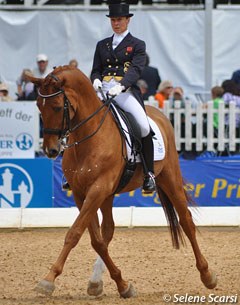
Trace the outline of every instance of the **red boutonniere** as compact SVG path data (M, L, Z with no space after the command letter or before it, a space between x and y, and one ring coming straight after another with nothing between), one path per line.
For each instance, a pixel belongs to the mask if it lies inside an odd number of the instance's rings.
M130 53L133 51L133 47L129 47L131 46L127 47L127 52Z

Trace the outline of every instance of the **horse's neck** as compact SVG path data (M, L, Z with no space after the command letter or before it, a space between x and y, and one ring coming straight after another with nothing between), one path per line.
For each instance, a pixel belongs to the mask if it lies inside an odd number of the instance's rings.
M95 92L91 87L89 91L85 90L85 92L78 95L78 105L76 114L74 119L72 123L72 128L77 125L81 125L73 134L74 141L79 141L79 140L92 134L100 127L100 130L93 137L97 138L101 137L105 129L105 126L100 126L102 121L104 120L104 117L107 111L107 107L103 107L103 104L97 96ZM106 118L107 122L110 118Z
M103 110L98 111L101 107L103 105L101 101L99 99L94 91L87 94L84 93L84 94L79 95L78 106L78 114L77 112L78 119L80 119L82 121L86 120L95 113L97 114L90 119L92 123L93 122L94 122L102 111Z

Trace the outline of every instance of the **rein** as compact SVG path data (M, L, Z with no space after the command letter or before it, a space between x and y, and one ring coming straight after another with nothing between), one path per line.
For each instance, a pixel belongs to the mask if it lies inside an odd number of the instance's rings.
M60 88L60 90L54 93L47 95L41 94L39 90L38 91L38 95L44 99L44 103L45 103L45 99L51 98L59 95L62 94L64 95L64 107L62 123L62 129L44 128L43 131L46 134L53 134L58 135L60 141L63 148L64 149L70 148L83 142L95 135L99 130L103 124L107 115L107 114L110 110L111 103L113 99L113 97L109 99L104 98L104 102L95 112L88 116L88 117L71 128L70 123L69 106L73 107L72 106L66 95L64 90ZM67 144L65 143L64 139L68 137L70 133L71 133L85 124L105 107L106 105L107 107L101 120L99 125L96 130L79 141L73 142L75 143ZM57 80L59 79L54 75L50 74L50 76ZM66 121L66 128L64 128L64 124Z
M64 143L62 138L61 144L62 144L64 149L70 148L81 143L95 135L99 130L104 122L107 115L110 109L112 98L104 102L102 106L98 108L95 112L88 117L87 118L76 125L71 129L69 129L69 133L73 132L74 131L78 128L85 124L87 122L92 118L106 106L107 106L106 110L103 116L99 125L95 131L90 134L79 141L69 144ZM67 134L66 136L68 136Z

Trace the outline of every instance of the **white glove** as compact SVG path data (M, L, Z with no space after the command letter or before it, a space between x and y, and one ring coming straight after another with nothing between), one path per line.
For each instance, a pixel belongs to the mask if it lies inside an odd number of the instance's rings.
M120 84L118 84L116 85L109 90L108 94L112 96L116 96L120 94L120 93L126 88Z
M102 83L99 79L95 79L93 83L93 86L96 92L97 90L98 92L99 88L102 88Z

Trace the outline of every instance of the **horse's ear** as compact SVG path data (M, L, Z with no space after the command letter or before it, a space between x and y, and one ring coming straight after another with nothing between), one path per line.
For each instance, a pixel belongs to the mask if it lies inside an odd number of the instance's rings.
M25 72L24 75L26 79L38 86L40 86L44 80L45 79L39 78L37 78L33 76L30 72Z

